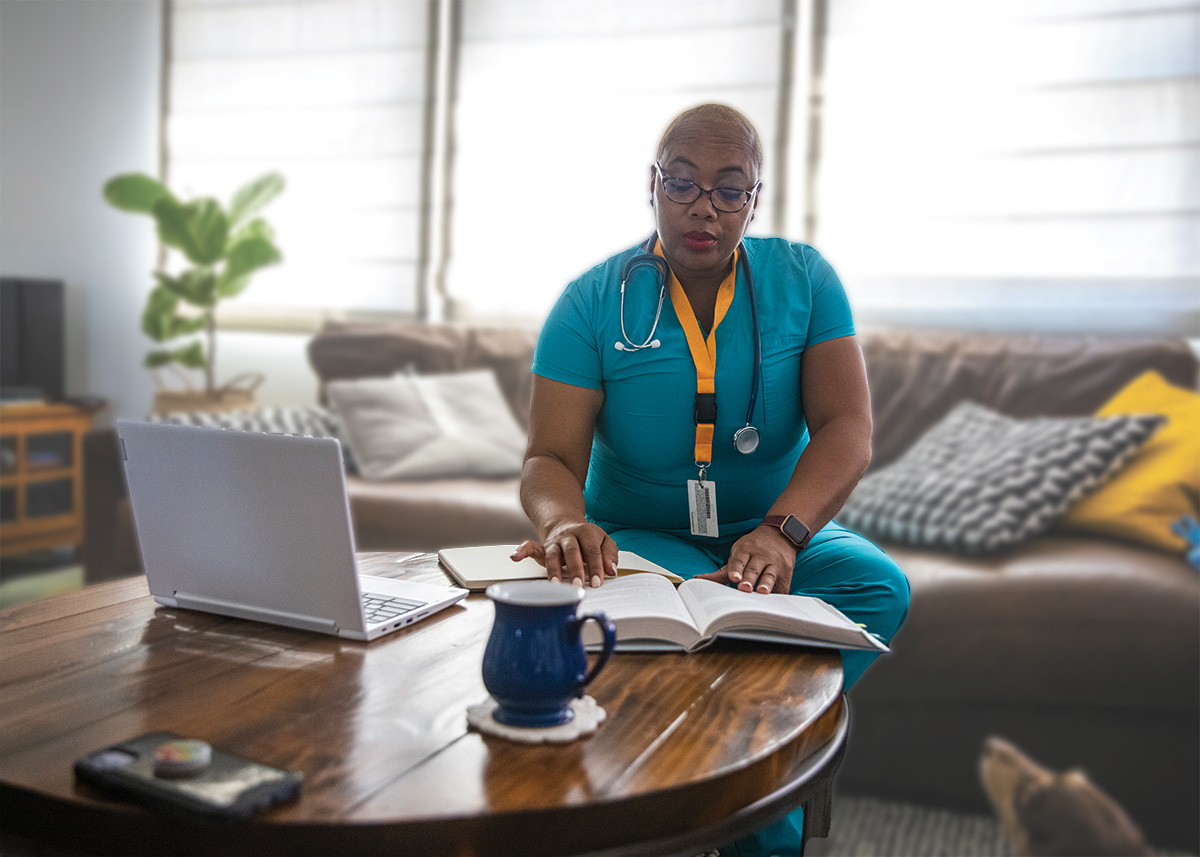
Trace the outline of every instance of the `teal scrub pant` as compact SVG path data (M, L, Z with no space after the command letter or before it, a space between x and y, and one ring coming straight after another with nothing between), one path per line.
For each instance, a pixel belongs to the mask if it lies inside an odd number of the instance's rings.
M807 547L797 557L790 588L791 593L819 597L888 643L907 615L910 587L904 574L882 550L864 538L832 522L813 535ZM704 540L664 532L604 526L621 549L632 551L685 577L717 570L726 563L730 550L740 536ZM720 849L722 856L764 857L776 855L793 857L802 853L803 810L799 807L779 821ZM844 686L847 692L879 654L859 651L842 651Z

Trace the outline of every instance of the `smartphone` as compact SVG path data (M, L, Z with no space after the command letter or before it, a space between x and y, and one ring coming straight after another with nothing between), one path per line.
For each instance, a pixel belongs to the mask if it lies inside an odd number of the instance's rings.
M155 751L165 743L183 740L172 732L159 731L144 734L91 752L75 762L74 769L77 781L92 785L109 795L132 799L153 809L221 820L241 819L277 803L295 799L299 793L303 779L302 772L286 771L244 759L212 748L210 761L200 770L185 772L163 772L161 764L156 764Z

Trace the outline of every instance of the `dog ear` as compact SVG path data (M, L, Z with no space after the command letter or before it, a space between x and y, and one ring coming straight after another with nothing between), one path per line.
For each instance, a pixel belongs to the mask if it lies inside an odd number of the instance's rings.
M1079 771L1072 771L1048 785L1030 790L1019 805L1018 816L1027 838L1031 857L1125 857L1152 853L1137 827L1111 799L1096 787Z
M1038 793L1045 785L1031 778L1020 778L1015 784L1012 794L1012 803L1015 809L1022 813L1034 799Z
M1105 852L1101 850L1092 829L1080 815L1080 809L1070 795L1055 785L1041 788L1026 789L1019 804L1019 819L1026 836L1030 857L1066 857L1070 855L1098 857Z

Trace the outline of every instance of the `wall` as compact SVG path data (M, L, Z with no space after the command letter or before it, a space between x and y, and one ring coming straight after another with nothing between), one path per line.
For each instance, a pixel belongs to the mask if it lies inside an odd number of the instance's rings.
M150 284L149 272L155 261L156 243L146 221L117 213L105 204L100 193L104 181L120 171L158 172L158 113L162 7L151 0L60 0L56 2L0 2L0 260L3 274L63 279L66 284L67 393L104 395L119 416L145 410L151 394L150 378L138 370L145 343L138 327L141 304Z
M157 259L157 245L150 219L115 211L104 202L100 191L106 179L125 171L159 175L159 129L163 7L159 0L2 0L0 7L0 270L5 275L62 279L66 285L67 394L96 394L110 401L103 418L144 416L149 410L155 385L140 363L152 343L140 332L140 315ZM218 382L248 370L264 371L268 381L259 390L260 401L273 404L312 402L317 385L304 357L305 336L229 333L219 335Z

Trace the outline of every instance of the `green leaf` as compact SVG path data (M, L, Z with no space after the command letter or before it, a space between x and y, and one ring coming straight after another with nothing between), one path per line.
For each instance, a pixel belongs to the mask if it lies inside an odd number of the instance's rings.
M178 277L172 278L160 272L154 274L159 283L181 299L195 306L208 307L215 306L218 299L216 290L217 278L214 272L207 268L195 268L186 271Z
M254 236L245 239L232 246L227 256L227 260L216 287L218 293L223 297L232 297L244 289L252 272L266 266L278 263L281 259L281 255L276 247L266 238Z
M237 296L249 285L250 279L250 275L248 274L241 277L230 279L224 276L222 276L218 284L218 291L221 298L231 298Z
M155 342L162 342L173 337L174 320L180 298L169 289L161 285L151 291L147 299L147 303L142 316L142 331Z
M258 237L274 243L275 235L274 229L262 218L257 218L245 224L232 233L227 243L227 256L235 246L244 241Z
M186 347L178 350L174 352L174 357L176 361L189 368L198 369L207 368L208 362L202 345L199 341L195 341Z
M170 287L162 284L164 279L169 279L156 272L155 276L159 278L161 284L150 292L142 318L142 329L146 335L156 342L162 342L202 330L207 325L205 316L189 318L178 315L179 297Z
M206 368L208 362L202 345L198 340L183 348L174 350L157 350L149 352L144 359L144 367L152 369L159 368L176 362L188 368L197 369Z
M202 198L183 205L173 198L164 197L155 204L153 212L158 225L159 238L166 244L181 250L196 265L211 265L220 260L224 252L229 228L229 222L217 201L210 198Z
M147 353L144 359L143 364L146 368L155 369L166 365L174 361L173 351L165 350L156 350Z
M170 192L158 181L147 175L139 173L119 175L111 179L104 185L103 192L105 200L118 209L134 212L152 214L158 201L164 197L174 199Z
M229 219L231 225L237 225L271 201L284 189L285 182L282 174L271 172L253 180L237 191L231 203Z
M194 317L176 317L174 325L174 337L180 336L197 332L205 329L207 324L207 319L203 316L198 316Z

